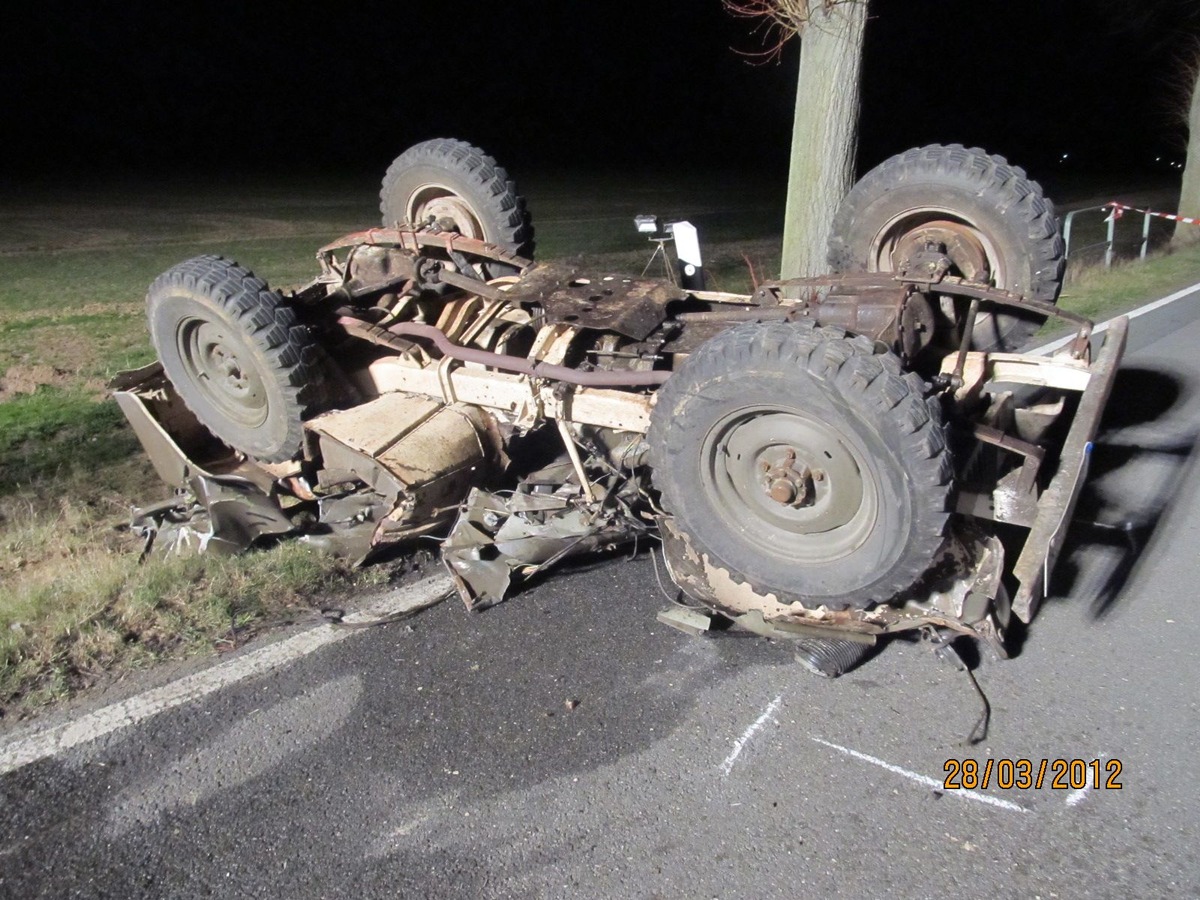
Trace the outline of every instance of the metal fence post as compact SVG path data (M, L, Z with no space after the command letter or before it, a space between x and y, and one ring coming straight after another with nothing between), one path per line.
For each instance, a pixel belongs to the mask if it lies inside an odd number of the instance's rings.
M1111 213L1107 221L1108 225L1107 232L1107 243L1105 257L1105 267L1110 269L1114 254L1115 230L1117 215L1116 209L1112 209Z

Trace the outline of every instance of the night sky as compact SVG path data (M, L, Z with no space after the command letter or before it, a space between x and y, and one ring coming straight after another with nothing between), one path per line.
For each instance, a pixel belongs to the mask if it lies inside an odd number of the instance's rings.
M110 174L221 171L380 171L405 146L432 136L460 136L487 148L513 169L646 166L779 167L786 158L795 85L796 46L777 64L753 65L744 53L760 47L749 23L728 16L718 0L417 2L303 4L265 0L235 4L45 1L4 13L2 163L5 178L79 178ZM1185 94L1184 60L1196 49L1200 22L1185 0L1146 0L1136 22L1108 12L1124 4L1102 0L873 0L865 57L860 159L865 168L908 146L938 141L978 144L1042 172L1068 152L1071 165L1122 173L1153 168L1156 155L1182 160L1183 132L1175 111Z

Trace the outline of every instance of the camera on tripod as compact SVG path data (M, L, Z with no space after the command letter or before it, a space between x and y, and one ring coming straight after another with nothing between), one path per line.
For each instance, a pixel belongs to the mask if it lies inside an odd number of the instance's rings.
M657 245L642 274L644 277L661 253L666 276L672 283L689 290L703 290L705 286L698 232L694 225L687 221L664 222L657 215L636 215L634 219L635 227L639 233L648 235L648 239ZM667 242L674 243L675 259L673 266L667 247Z

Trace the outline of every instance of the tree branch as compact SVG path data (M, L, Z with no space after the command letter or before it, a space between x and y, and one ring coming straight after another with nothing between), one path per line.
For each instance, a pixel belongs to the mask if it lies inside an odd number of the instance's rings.
M760 51L736 51L743 55L753 57L765 62L777 60L780 56L783 48L793 37L802 36L815 9L820 9L829 14L836 6L860 1L858 0L721 0L727 12L736 17L759 20L754 32L762 32L764 49Z

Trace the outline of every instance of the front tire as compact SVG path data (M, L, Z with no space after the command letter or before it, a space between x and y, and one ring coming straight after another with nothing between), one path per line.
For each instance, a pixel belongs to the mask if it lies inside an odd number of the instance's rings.
M659 391L649 432L654 481L678 527L714 562L761 593L774 593L783 602L840 609L865 607L887 601L922 577L943 542L952 473L938 404L923 397L924 383L914 374L903 375L897 357L876 351L873 341L807 323L753 323L725 331L695 351Z

